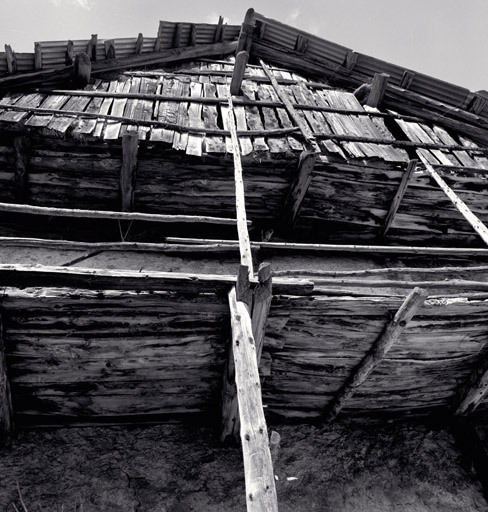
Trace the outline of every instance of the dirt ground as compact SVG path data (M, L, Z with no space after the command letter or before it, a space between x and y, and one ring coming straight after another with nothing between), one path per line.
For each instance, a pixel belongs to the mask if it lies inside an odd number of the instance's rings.
M17 484L27 511L80 512L104 511L133 512L245 511L244 475L240 447L221 447L213 428L179 425L165 425L141 428L104 427L22 431L11 448L0 451L0 512L22 510ZM472 469L465 465L449 430L418 422L360 425L345 420L328 426L278 425L270 427L281 435L281 442L275 463L275 471L280 511L403 512L453 512L488 511L488 507Z

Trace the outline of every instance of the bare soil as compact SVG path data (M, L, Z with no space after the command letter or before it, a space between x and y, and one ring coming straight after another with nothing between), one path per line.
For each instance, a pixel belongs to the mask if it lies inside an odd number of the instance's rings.
M213 428L184 425L164 425L141 428L101 427L22 431L11 448L0 451L0 511L14 511L13 505L22 510L17 484L28 511L79 512L105 511L133 512L245 511L244 474L240 447L222 447ZM292 425L277 425L270 427L281 435L281 442L275 463L276 482L281 512L301 511L382 512L453 512L488 511L481 487L471 468L466 466L449 430L418 422L357 424L349 421L340 421L328 426Z

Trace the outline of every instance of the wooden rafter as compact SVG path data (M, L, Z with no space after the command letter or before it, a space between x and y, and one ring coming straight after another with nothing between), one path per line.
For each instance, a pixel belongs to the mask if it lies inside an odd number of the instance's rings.
M423 154L422 150L418 150L417 154L424 165L427 171L432 177L450 200L471 226L488 246L488 229L485 225L476 215L472 213L468 206L461 199L446 183L431 165Z
M394 220L394 219L407 188L412 175L415 169L418 162L417 160L410 160L401 181L398 189L393 199L389 210L379 234L381 238L385 237Z
M345 383L327 407L324 416L329 421L333 420L339 413L346 403L348 399L352 396L371 373L381 362L427 297L428 295L426 291L416 287L408 296L397 312L394 317L387 325L383 332L373 345L370 351L353 371Z
M274 475L269 446L268 433L263 411L255 342L253 337L251 319L245 304L237 300L235 288L229 292L229 303L231 318L232 340L240 422L241 426L240 430L245 472L247 512L277 512L278 508Z
M10 443L14 430L14 423L12 402L9 379L8 378L5 352L2 313L0 309L0 445L7 445Z

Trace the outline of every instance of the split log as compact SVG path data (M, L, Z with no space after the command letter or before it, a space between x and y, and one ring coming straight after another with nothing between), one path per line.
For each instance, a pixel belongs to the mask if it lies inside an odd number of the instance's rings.
M255 342L252 333L251 319L244 303L236 300L236 293L234 287L229 294L229 303L231 315L231 323L236 380L241 428L241 438L245 472L247 512L267 512L278 511L274 474L269 446L267 427L263 411L260 382L257 363Z
M331 421L337 416L348 400L368 377L371 373L383 360L388 352L426 299L428 295L426 291L416 287L409 295L373 346L370 351L357 367L355 368L346 382L328 406L324 414L326 420Z
M0 445L9 445L13 436L14 428L13 409L9 381L7 371L5 352L3 326L2 317L2 313L0 310Z
M253 278L253 266L249 235L247 227L247 220L245 200L245 192L242 173L242 166L241 157L233 105L231 96L229 96L229 103L230 107L228 115L228 123L231 136L231 140L234 163L234 174L236 197L236 206L237 226L241 259L241 265L248 267L249 277Z
M138 142L138 133L125 133L122 138L122 165L120 170L119 183L119 188L121 203L121 211L126 212L132 211L134 207L135 175L137 164Z
M171 215L141 213L137 212L121 212L94 210L70 209L63 208L43 207L27 205L19 205L8 203L0 203L0 211L14 213L51 216L56 217L93 218L104 219L127 220L133 220L151 222L174 223L206 223L224 225L236 225L236 219L201 216Z
M420 159L424 165L427 171L432 177L458 210L488 246L488 229L480 219L474 214L473 214L469 208L447 184L430 164L424 155L422 150L418 150L417 153Z
M398 189L394 197L389 210L379 234L381 238L385 237L387 233L393 222L408 185L411 178L418 162L417 160L411 160L408 164L407 168L403 176Z
M389 75L382 73L375 73L371 87L371 90L368 97L366 101L366 105L374 108L378 108L381 106L386 89Z

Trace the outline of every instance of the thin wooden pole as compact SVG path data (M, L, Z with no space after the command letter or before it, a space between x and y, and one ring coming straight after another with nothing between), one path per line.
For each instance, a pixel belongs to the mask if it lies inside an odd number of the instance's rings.
M430 164L422 153L422 150L418 150L417 153L420 159L423 163L427 171L437 183L458 210L488 246L488 229L482 221L474 214L473 214L469 208L447 184L440 176Z
M269 446L268 433L262 405L261 390L256 354L256 349L252 331L251 319L244 303L237 301L235 287L229 293L229 300L235 369L235 377L236 381L241 428L240 432L242 445L245 474L247 512L278 512L278 507L274 475Z
M241 259L241 265L248 266L249 277L253 278L253 270L252 255L248 230L247 227L247 218L245 202L245 195L241 157L233 106L232 97L229 93L229 101L228 124L230 132L234 163L234 171L236 202L237 226Z
M407 168L403 176L398 189L394 197L389 210L379 234L381 238L385 237L394 220L396 214L403 198L411 178L418 162L417 160L411 160L408 164Z
M372 372L382 361L387 353L391 348L425 300L428 295L426 291L416 287L408 296L393 318L365 357L353 371L343 386L327 407L324 415L327 421L331 421L337 416L348 400L356 391Z
M14 427L13 410L10 387L7 371L5 351L2 313L0 310L0 445L9 445L11 441L14 431Z

